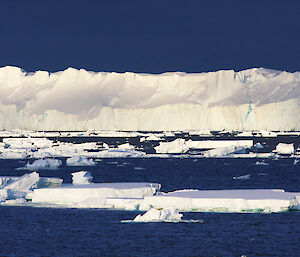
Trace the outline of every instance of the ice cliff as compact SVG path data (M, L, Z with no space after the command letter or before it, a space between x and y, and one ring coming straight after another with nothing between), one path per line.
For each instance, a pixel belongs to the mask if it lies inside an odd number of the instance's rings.
M86 130L90 129L103 130L246 130L300 130L300 72L291 73L260 68L255 68L238 72L231 70L225 70L214 72L189 74L181 72L173 72L154 75L150 74L94 72L69 68L64 71L53 73L45 71L38 71L34 73L27 73L16 67L7 66L0 68L0 129L8 130L17 128L32 130Z

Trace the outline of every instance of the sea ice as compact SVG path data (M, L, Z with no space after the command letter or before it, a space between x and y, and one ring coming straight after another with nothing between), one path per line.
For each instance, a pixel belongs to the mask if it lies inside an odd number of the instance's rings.
M154 183L147 183L139 182L133 183L127 182L129 183L97 183L82 185L64 185L61 187L54 188L50 188L34 189L33 193L30 196L33 203L41 203L60 204L69 206L80 207L83 202L86 207L88 202L93 203L94 199L97 203L101 199L100 203L106 203L106 199L115 198L144 198L145 196L154 195L159 191L161 185ZM103 206L98 206L98 208L107 208L106 204ZM92 204L94 206L90 208L95 208L95 204Z
M75 185L91 184L92 182L93 177L92 177L90 172L86 171L78 171L80 172L76 172L72 173L72 184Z
M143 214L141 215L142 214L137 215L133 221L134 222L181 222L183 214L180 214L178 210L175 208L169 207L171 208L160 209L160 210L153 208L152 208Z
M34 170L51 169L56 169L63 164L61 160L46 158L44 159L42 159L36 160L31 164L28 162L24 168L21 169Z
M294 152L294 144L279 143L276 147L277 148L273 151L279 154L293 154Z
M247 174L248 175L234 176L233 179L236 180L246 180L250 179L251 175Z
M253 189L249 190L245 189L246 190L181 190L153 196L146 196L139 207L140 210L149 210L150 208L154 208L158 209L171 207L176 208L180 211L191 212L191 211L212 212L276 212L285 211L294 208L299 204L296 197L299 193L294 193L284 192L284 190L266 189Z
M170 142L160 142L159 146L157 146L155 147L156 153L184 153L188 151L189 149L189 148L186 144L185 140L183 139L175 139L174 141Z
M145 153L141 151L126 149L110 149L106 150L103 150L99 152L93 154L93 157L96 158L135 158L146 157L146 153Z
M129 144L130 143L124 143L126 144L122 144L117 146L119 148L117 149L128 150L134 150L135 147L134 146Z
M66 160L66 164L69 166L92 166L96 164L96 163L92 158L88 158L85 156L75 156L73 157L67 158Z
M35 184L39 181L39 174L36 172L32 172L32 173L22 175L24 176L19 177L12 182L8 184L3 188L5 189L9 189L19 191L27 191Z

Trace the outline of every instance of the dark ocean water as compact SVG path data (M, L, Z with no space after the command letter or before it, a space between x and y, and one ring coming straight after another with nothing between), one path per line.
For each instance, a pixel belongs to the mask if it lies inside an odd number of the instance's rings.
M131 220L140 212L108 210L84 209L67 209L20 207L0 207L0 245L0 256L243 256L300 256L300 212L275 213L271 214L236 214L214 213L184 213L183 219L201 219L203 223L146 223L142 224L128 223L121 223L121 220ZM54 176L63 178L65 182L71 182L71 173L75 171L86 170L91 172L95 182L111 182L134 181L157 182L162 184L162 191L169 191L186 188L209 189L270 188L280 188L290 191L300 191L300 163L294 165L294 159L264 160L267 165L256 165L257 159L177 159L104 159L93 167L66 167L64 163L62 168L55 170L48 170L40 171L40 176ZM23 175L25 171L14 169L23 166L28 162L23 160L0 160L0 176L9 175ZM232 179L244 175L250 175L250 179Z

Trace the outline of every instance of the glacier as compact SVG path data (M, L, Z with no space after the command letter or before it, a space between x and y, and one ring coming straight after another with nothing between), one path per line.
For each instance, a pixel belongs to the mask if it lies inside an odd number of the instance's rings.
M215 72L199 73L170 72L159 74L145 74L128 72L124 73L108 72L93 72L80 69L69 68L63 71L52 73L45 71L37 71L29 74L17 67L8 66L0 68L0 130L25 129L39 131L61 131L101 130L144 131L233 130L243 131L256 130L283 131L300 130L300 72L292 73L261 68L254 68L237 72L230 70L223 70Z

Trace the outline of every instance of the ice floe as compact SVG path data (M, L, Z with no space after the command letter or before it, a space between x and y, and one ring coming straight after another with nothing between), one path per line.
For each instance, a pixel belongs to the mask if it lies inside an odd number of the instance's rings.
M33 170L52 169L56 169L62 165L62 161L60 160L48 158L44 158L46 159L40 159L36 160L32 163L30 165L29 161L24 168L20 168L22 169Z
M91 183L92 177L90 173L83 171L72 173L73 179L73 184L62 184L62 180L58 178L41 178L37 172L28 173L20 177L1 177L0 194L0 200L1 204L26 204L28 200L31 205L46 206L52 205L65 207L86 208L109 208L129 210L150 211L142 215L137 216L134 222L150 222L161 221L182 222L180 212L279 212L300 209L300 192L286 192L281 189L205 190L181 190L170 192L160 192L160 184L156 183L136 182L110 183ZM249 175L237 177L235 179L248 179Z
M134 219L133 222L178 222L182 221L182 218L183 214L180 214L178 210L174 208L170 208L162 209L158 210L154 208L152 208L149 210L141 215L142 214L137 215Z
M251 175L247 174L248 175L234 176L233 179L236 180L246 180L250 179Z
M83 207L81 206L87 207L88 202L92 203L93 208L95 208L94 200L99 203L99 197L101 200L101 204L98 208L110 207L109 201L106 201L113 198L121 199L126 198L137 198L142 199L148 195L153 195L157 193L161 185L154 183L144 183L140 182L134 183L123 183L95 183L83 185L65 185L60 187L54 188L49 188L35 189L31 195L31 199L33 203L46 203L68 205L66 206Z
M295 150L294 148L294 144L279 143L276 147L277 148L273 151L280 154L293 154Z
M92 166L96 164L96 163L92 158L88 158L85 156L75 156L73 157L67 158L66 160L66 164L69 166Z
M93 177L92 177L90 172L84 171L78 171L80 172L75 172L71 174L72 176L72 184L74 185L91 184L92 182Z
M157 209L172 207L182 211L221 212L275 212L288 211L286 210L297 208L300 193L290 193L283 190L269 189L253 189L249 190L245 189L246 190L182 190L154 196L146 196L139 207L140 210L147 210L153 207Z

